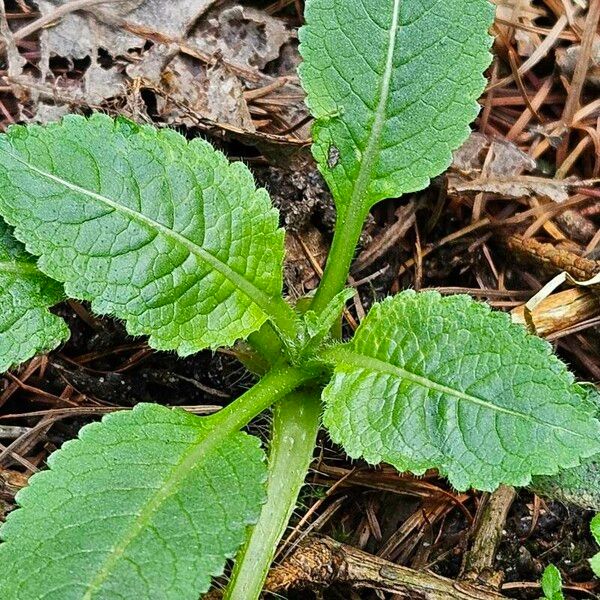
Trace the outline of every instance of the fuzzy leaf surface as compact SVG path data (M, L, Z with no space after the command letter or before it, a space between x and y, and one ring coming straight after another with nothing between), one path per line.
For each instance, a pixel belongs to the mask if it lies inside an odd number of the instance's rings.
M313 153L330 188L341 216L349 208L366 212L375 202L427 187L430 179L445 170L451 162L451 154L468 136L470 123L478 113L477 99L486 85L482 73L490 62L488 30L493 20L493 8L487 0L307 0L305 7L306 24L300 31L300 51L304 59L299 71L307 96L307 103L316 120L313 130Z
M50 312L48 308L61 301L64 296L62 286L44 275L38 270L33 259L13 236L8 226L0 218L0 305L2 309L0 313L0 373L27 360L36 354L52 350L69 337L69 331L63 320Z
M15 600L121 600L125 598L159 598L167 600L194 600L209 587L211 577L221 573L227 558L231 557L243 540L247 525L255 521L264 498L265 464L259 440L244 433L224 436L210 420L156 405L140 404L132 411L114 413L82 429L78 439L67 443L49 458L50 469L35 475L17 497L20 509L10 514L0 533L5 542L0 545L0 597Z
M419 475L429 468L438 468L459 491L471 487L492 491L500 484L527 485L533 474L553 474L559 469L577 465L581 458L598 453L600 424L595 417L595 409L582 386L576 384L566 366L552 354L550 345L510 322L507 316L465 296L442 297L432 292L418 294L408 291L376 305L362 322L352 342L325 351L325 358L335 364L334 377L323 393L325 404L324 422L335 442L342 444L351 457L363 456L370 463L389 462L402 471L409 470Z
M258 329L269 317L272 311L282 310L283 233L278 227L278 216L265 190L257 190L249 170L241 163L228 163L226 157L198 138L188 143L180 134L97 114L88 119L72 115L50 126L13 126L0 139L0 211L30 252L39 256L38 267L47 275L64 283L68 296L91 301L94 311L125 319L130 335L149 334L152 347L186 355L207 347L226 346Z
M595 456L581 460L581 464L573 468L562 470L552 476L542 476L534 477L530 487L536 494L556 500L573 504L585 509L600 511L600 455ZM596 407L596 418L600 418L600 393L594 385L586 385L585 389L588 393L588 398Z

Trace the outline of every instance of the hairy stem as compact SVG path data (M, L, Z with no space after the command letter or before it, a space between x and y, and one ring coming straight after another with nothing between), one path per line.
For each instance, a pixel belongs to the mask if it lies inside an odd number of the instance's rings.
M298 332L297 319L294 309L287 301L280 297L276 299L271 299L271 302L268 313L270 317L271 323L275 326L277 333L291 339L295 338Z
M277 365L260 379L258 383L222 410L208 418L215 422L215 426L227 431L237 431L242 428L263 411L292 392L304 383L313 378L313 374L295 367Z
M272 431L267 490L267 501L263 508L258 522L251 531L249 539L238 555L229 585L225 593L224 600L258 600L278 543L282 536L296 504L298 495L304 482L313 451L320 423L320 407L319 396L295 393L276 406ZM311 307L315 312L320 313L345 286L357 243L361 234L366 214L357 204L362 198L362 188L354 194L355 200L345 212L339 216L324 274ZM267 333L263 332L248 341L270 362L277 351L277 346L268 340Z
M225 593L224 600L255 600L259 597L276 549L294 509L312 457L320 421L320 401L318 392L309 392L297 391L275 406L271 445L269 456L268 496L258 521L254 527L247 542L238 555L229 585Z
M381 138L387 118L387 108L390 97L392 80L394 71L394 56L398 39L397 33L399 28L401 0L392 0L392 21L388 33L388 44L384 71L381 76L378 94L378 101L366 146L363 151L357 176L344 210L340 211L340 198L335 198L338 214L332 246L328 258L323 278L316 295L312 308L317 312L322 311L332 298L343 289L367 213L368 188L373 176L373 170L380 157L381 149Z
M168 479L163 482L140 508L132 521L121 533L118 541L98 567L96 573L83 591L82 600L88 600L98 597L97 595L118 567L119 561L125 552L149 526L153 514L160 509L189 473L211 450L218 447L230 435L238 431L257 415L272 404L294 390L312 376L297 368L276 366L263 377L255 386L218 413L201 420L211 424L210 434L201 438L183 455L181 460L174 467Z
M343 214L339 214L331 247L328 256L323 276L311 307L317 313L321 312L327 305L345 286L356 247L361 234L366 216L363 210L350 206Z

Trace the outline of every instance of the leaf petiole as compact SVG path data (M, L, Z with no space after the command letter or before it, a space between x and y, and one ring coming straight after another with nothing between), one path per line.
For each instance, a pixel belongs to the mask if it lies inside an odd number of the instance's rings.
M314 378L314 374L300 368L283 365L276 365L251 388L241 396L217 413L207 418L214 422L214 426L229 432L237 431L244 427L253 419L276 402L280 400L308 381Z
M355 210L351 208L339 215L332 243L321 282L310 308L318 314L324 310L332 299L344 288L358 241L361 235L366 215L363 209Z
M296 505L299 492L304 483L309 465L312 458L320 423L321 405L319 391L312 392L299 390L277 404L274 410L271 444L269 455L267 490L267 502L263 507L258 521L253 528L247 541L238 554L230 582L224 596L224 600L253 600L259 597L276 549Z

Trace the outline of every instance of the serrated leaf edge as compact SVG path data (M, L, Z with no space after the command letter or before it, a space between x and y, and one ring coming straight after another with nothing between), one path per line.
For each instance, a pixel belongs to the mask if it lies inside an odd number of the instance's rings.
M364 153L360 163L359 172L346 211L351 214L355 211L362 212L364 218L372 206L386 198L376 199L363 207L363 198L370 182L371 168L379 150L380 138L386 118L386 108L389 97L390 87L394 67L393 62L397 41L397 33L399 22L400 8L403 0L394 0L392 19L389 34L389 42L384 73L381 83L379 100L375 114L374 124ZM313 139L318 139L319 126L333 117L317 116L311 94L307 92L305 102L311 113L315 118L313 126ZM301 32L310 25L305 25L299 29L299 52L304 61L307 60ZM420 186L412 191L417 191L428 186L431 180L431 176L423 176L420 182ZM452 152L449 148L445 162L448 164L438 171L442 172L452 163ZM462 140L456 144L456 149L467 139L470 133L470 128L466 125ZM303 89L308 90L303 81L303 61L298 68L298 73ZM473 97L474 119L480 109L477 104L477 97ZM321 172L325 168L321 163L318 156L313 154ZM492 54L488 50L488 67L492 60ZM482 75L482 90L487 80ZM488 35L490 48L493 41L492 37ZM308 4L315 0L307 0ZM313 143L313 151L316 143Z
M108 198L79 186L38 168L6 149L2 149L13 159L40 176L48 179L73 191L95 199L114 210L125 214L138 222L157 229L164 235L184 245L189 251L218 272L227 279L263 313L263 319L252 331L257 331L264 323L270 320L282 337L294 338L299 330L300 321L296 313L281 295L270 296L257 287L225 263L200 246L192 242L179 233L142 214ZM59 128L68 122L90 122L95 120L112 124L116 132L125 137L132 134L147 135L151 137L172 136L189 147L195 144L208 146L223 162L223 167L234 171L243 167L254 181L252 175L242 162L229 162L226 156L202 138L195 138L189 141L176 131L166 128L158 128L148 125L140 125L124 118L113 119L102 113L97 112L88 117L77 115L67 115L59 121L42 126L38 125L11 125L1 136L9 140L30 128L44 129ZM2 218L14 228L13 236L22 243L30 254L39 257L37 264L38 270L45 275L64 284L66 296L91 302L92 308L97 314L106 314L121 318L125 323L127 332L131 335L148 335L150 345L157 350L176 350L180 356L186 356L197 351L165 344L146 329L142 330L128 318L100 307L98 301L91 295L74 293L70 282L63 282L46 264L46 257L44 253L34 252L31 245L22 233L22 223L3 213ZM263 188L256 188L255 192L263 195L269 205L268 210L276 222L279 213L270 203L268 192ZM276 226L275 232L280 238L283 245L284 229ZM231 345L241 336L235 336L227 343L217 345L214 349L223 345Z
M53 340L49 340L38 346L27 356L23 354L24 358L18 362L12 364L4 361L0 356L0 364L7 369L15 367L36 355L48 353L56 348L70 337L70 331L63 319L47 310L52 306L61 301L60 297L55 303L50 303L45 307L41 305L29 310L45 310L52 319L53 316L57 329L57 334ZM4 274L21 276L25 279L47 277L32 261L13 259L15 260L0 261L0 273ZM0 335L5 335L22 320L27 318L29 311L27 311L12 322L2 331L0 331Z
M385 123L386 115L386 107L388 100L393 70L394 51L396 47L400 8L402 0L394 0L392 15L392 21L388 35L388 48L383 76L380 83L380 94L370 135L360 165L360 169L348 205L348 211L352 211L362 206L364 194L369 184L371 176L371 169L379 150L380 137ZM314 133L317 138L319 121L317 120L314 127ZM312 107L307 93L307 105L312 112ZM298 71L302 81L302 70L301 65ZM298 49L302 55L302 43ZM366 213L367 208L361 210Z
M375 358L366 356L350 349L352 341L342 343L338 342L323 348L319 359L335 368L341 361L361 369L366 364L375 366L381 372L401 377L406 374L406 378L421 385L423 381L440 387L432 388L446 393L449 388L455 397L457 392L462 393L400 368ZM520 333L526 333L532 342L545 351L547 358L559 363L563 374L571 385L580 387L571 371L554 355L551 345L545 340L537 336L529 334L522 326L514 323L506 313L492 310L490 306L482 302L473 302L473 298L465 294L452 295L453 299L462 298L499 321L503 321L507 329L518 329ZM581 466L582 460L598 454L597 448L593 448L566 464L560 464L551 472L530 473L522 477L518 482L514 481L511 485L527 486L535 475L553 475L561 469L568 469ZM422 475L429 468L436 468L443 475L449 475L444 465L435 460L426 461L426 465L416 469L414 465L402 467L417 475ZM365 454L359 451L349 451L344 447L349 456L354 459L361 457L368 463L373 465L381 463L382 457L380 453ZM392 303L399 295L386 297L383 301L375 303L369 312L369 317L373 317L388 303ZM419 292L412 290L406 290L400 293L413 296L417 294L427 295L443 300L445 296L434 290ZM467 394L465 400L475 399L481 404L512 414L512 412ZM343 443L335 437L325 419L326 412L323 417L323 423L333 443ZM586 394L582 392L581 403L588 403ZM553 426L570 434L577 433L570 430ZM544 426L550 425L542 421L536 421ZM515 416L529 417L517 412ZM359 333L362 323L355 333L355 337ZM600 419L594 419L599 423Z
M176 241L184 246L201 260L209 265L229 280L252 301L264 310L267 316L273 312L273 299L203 248L192 242L177 232L146 216L108 198L48 173L23 160L17 155L7 152L13 159L37 174L65 187L75 192L97 200L116 211L128 215L133 220L154 228L167 237ZM6 218L7 222L15 227L15 234L18 240L20 227L18 223Z
M121 556L127 547L146 526L152 515L170 496L176 489L177 484L181 483L203 456L213 450L230 436L243 435L253 440L256 446L260 447L261 443L259 439L244 432L231 431L223 427L219 427L219 421L215 419L215 426L210 430L208 421L212 417L203 417L203 427L198 436L200 441L189 450L177 464L168 480L148 500L118 544L113 549L86 590L82 600L92 600L95 594L109 575L112 567ZM103 417L101 421L88 424L81 428L76 439L67 441L59 450L51 455L48 460L48 469L32 476L29 485L17 493L15 500L20 506L19 510L27 510L27 495L36 478L52 476L54 464L62 449L81 442L95 430L118 418L123 411L117 411ZM147 403L139 403L131 411L136 412L143 412L155 410L159 407L168 411L168 407ZM225 567L225 560L223 566L207 574L212 578L223 574ZM246 525L252 525L256 522L256 518L245 520ZM266 470L264 479L258 483L265 484L267 475ZM232 559L234 554L225 556L224 559ZM0 528L0 541L2 538L2 528ZM184 409L174 408L172 410L179 411ZM7 516L7 522L11 517L11 513ZM204 443L199 438L205 438ZM204 593L206 589L199 592Z

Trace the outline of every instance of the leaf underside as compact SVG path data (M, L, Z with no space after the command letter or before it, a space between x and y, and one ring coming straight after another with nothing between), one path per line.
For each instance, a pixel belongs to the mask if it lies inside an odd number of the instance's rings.
M26 253L22 245L13 236L8 226L0 218L0 373L27 360L36 354L52 350L69 336L68 328L61 318L51 313L48 308L61 301L65 297L61 285L48 278L37 269L34 259Z
M507 316L465 296L442 297L432 292L418 294L407 291L374 307L362 323L351 343L332 348L325 354L335 365L334 377L323 393L325 404L324 423L335 442L342 444L351 457L363 456L370 463L389 462L399 469L421 474L428 468L438 468L459 491L471 487L490 491L502 483L521 486L529 483L532 474L554 474L558 469L576 466L581 458L596 454L600 445L600 424L595 418L595 409L582 386L575 384L565 365L552 354L550 345L510 322Z
M552 476L534 477L530 489L539 495L566 503L574 504L585 509L600 510L600 460L598 455L590 458L582 460L582 464L571 469L565 469Z
M64 283L67 295L92 302L94 311L125 319L130 335L149 334L152 347L186 355L207 347L228 345L258 329L266 321L272 297L281 301L283 248L283 233L278 227L278 217L265 190L256 190L252 175L242 163L228 163L226 157L198 138L188 143L180 134L97 114L88 119L73 115L49 126L13 126L0 139L0 211L32 254L39 256L38 267L47 275Z
M532 483L529 487L537 494L559 501L574 504L582 508L600 511L600 456L595 455L589 458L582 460L580 465L570 469L562 470L555 475L534 477ZM588 385L584 387L591 402L596 406L596 417L600 416L600 393L594 386Z
M341 214L352 204L352 210L367 210L377 201L425 188L431 178L444 171L450 164L452 151L459 147L469 134L469 125L478 113L477 99L486 85L482 73L491 61L488 30L493 20L493 8L487 0L307 0L305 7L306 25L300 31L300 51L305 61L299 71L309 107L316 120L313 131L313 153L334 196L338 210Z
M243 540L247 525L255 521L264 498L265 466L259 440L241 432L224 438L207 418L201 419L180 410L171 410L157 405L139 404L133 411L115 413L81 430L79 439L67 443L48 460L51 469L32 476L29 486L16 497L22 508L10 514L0 533L5 542L0 547L0 598L15 600L116 600L128 598L160 598L166 600L197 600L199 594L207 590L212 576L220 574L227 558L231 557Z

